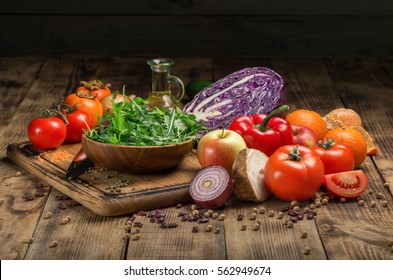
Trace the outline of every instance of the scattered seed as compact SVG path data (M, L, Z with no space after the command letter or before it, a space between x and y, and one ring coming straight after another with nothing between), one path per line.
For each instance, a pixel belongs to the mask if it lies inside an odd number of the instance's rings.
M131 235L130 233L127 233L123 235L123 239L127 240L130 239Z
M23 174L19 171L16 171L15 176L17 177L19 177Z
M388 205L388 201L387 200L383 200L381 203L382 208L383 207L387 207Z
M207 213L211 214L209 215L212 216L214 212L212 209L208 209L210 210L207 210Z
M324 198L321 202L322 205L327 205L328 203L328 199Z
M385 188L389 188L390 187L390 183L389 182L385 182L384 185Z
M275 216L275 212L272 210L271 209L268 213L268 217L274 217Z
M215 228L213 233L215 234L219 234L220 232L220 228Z
M179 203L174 207L177 209L181 208L183 205L180 203Z
M154 223L156 222L156 218L155 217L151 217L149 220L149 222Z
M210 218L211 214L210 216L210 212L209 214L206 210L206 212L204 212L203 216L207 218Z
M243 231L247 229L247 228L246 224L242 224L240 230L242 230Z
M132 225L128 224L124 226L124 229L127 231L131 231L132 227Z
M345 203L346 202L346 198L342 197L340 197L340 201L341 203Z
M139 234L135 234L132 236L132 240L134 241L138 241L140 239L140 235Z
M280 211L277 216L277 219L282 219L284 216L284 212L282 212Z
M258 213L261 214L265 214L266 212L266 211L265 207L261 206L260 208L259 206Z
M297 206L298 204L299 203L295 200L293 200L293 202L292 200L290 204L293 208L293 206Z
M259 230L260 226L258 223L255 223L254 225L253 223L252 230L255 231Z
M305 231L304 230L301 234L301 238L304 238L302 239L307 238L308 233Z
M310 209L315 209L316 207L317 206L313 203L312 202L309 206Z
M65 225L65 224L69 223L70 220L66 218L63 218L61 221L61 225Z
M309 207L305 207L303 211L303 213L307 214L310 210L310 208Z
M365 203L364 200L360 199L362 200L360 200L357 202L358 206L364 206Z
M372 195L374 193L373 190L370 189L368 192L368 194Z
M297 205L292 208L294 211L299 211L300 209L301 208Z
M254 213L258 213L258 209L257 208L253 208L251 212Z
M371 201L370 204L371 207L375 207L377 203L375 202L377 201Z
M318 208L322 206L322 202L320 201L319 201L315 203L315 206Z
M215 211L212 215L213 220L214 219L217 219L219 216L220 215L216 212Z
M135 228L133 232L132 233L132 234L136 234L140 233L140 228Z
M225 220L225 214L220 214L218 218L219 221L221 221Z
M58 243L57 241L53 241L49 246L50 248L54 248L57 247Z
M257 213L251 213L250 217L248 218L251 220L256 220L257 216Z
M192 215L199 215L199 211L195 209L195 210L192 211Z
M31 244L34 242L34 238L33 237L29 237L29 239L24 243Z
M305 247L303 251L304 254L306 255L310 255L311 251L311 248L309 247Z
M199 231L199 227L197 226L193 226L192 231L194 233L200 232Z
M294 224L293 223L292 221L288 221L286 224L287 228L292 228Z
M197 206L194 204L191 205L191 210L193 211L197 209Z
M205 231L207 232L211 232L213 230L213 226L209 224L209 226L208 224Z
M379 199L384 199L384 196L382 192L378 192L376 195L376 198Z
M50 219L53 215L53 213L49 211L47 211L44 216L43 219Z
M238 214L237 217L237 221L242 221L244 219L244 215L242 214Z

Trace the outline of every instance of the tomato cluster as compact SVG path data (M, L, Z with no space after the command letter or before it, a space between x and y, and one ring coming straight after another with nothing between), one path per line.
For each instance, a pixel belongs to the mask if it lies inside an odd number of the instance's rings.
M55 109L50 109L45 111L43 116L33 119L29 124L27 131L29 139L32 145L40 149L55 149L65 142L72 143L80 142L84 131L90 128L97 126L99 120L103 115L103 108L100 101L105 97L111 94L108 84L104 85L101 81L96 80L88 82L81 82L81 86L77 88L76 92L71 94L66 97L62 105Z

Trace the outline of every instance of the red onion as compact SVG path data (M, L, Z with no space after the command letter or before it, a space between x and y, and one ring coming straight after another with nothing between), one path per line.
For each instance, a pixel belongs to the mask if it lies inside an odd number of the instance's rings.
M199 204L203 207L207 209L216 209L224 205L232 195L232 179L231 177L224 167L215 165L214 165L203 168L195 175L190 185L190 194L192 198L195 202Z

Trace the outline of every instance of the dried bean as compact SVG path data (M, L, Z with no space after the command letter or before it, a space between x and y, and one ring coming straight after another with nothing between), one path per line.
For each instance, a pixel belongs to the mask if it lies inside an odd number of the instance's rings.
M340 197L340 201L341 203L345 203L346 202L346 198L342 197Z
M187 211L182 211L178 213L178 216L181 217L189 214L188 213Z
M322 205L321 201L319 201L315 203L315 206L318 208L322 206Z
M254 213L258 213L258 209L257 208L253 208L251 212Z
M180 203L176 205L175 208L177 208L177 209L182 207L183 205Z
M307 219L309 220L314 219L314 214L310 212L310 213L307 214Z
M150 211L149 211L146 216L150 218L155 216L156 215L156 211L154 210Z
M304 238L302 239L307 238L308 233L305 231L304 230L301 234L301 238Z
M289 210L287 211L289 212L287 212L289 216L293 216L296 217L299 213L300 212L291 209Z
M212 215L213 220L214 219L217 219L219 216L220 215L216 212L215 211Z
M301 208L297 205L292 208L294 211L299 211L300 209Z
M205 217L201 217L200 219L199 217L198 223L206 223L210 220L209 219Z
M22 198L26 201L30 201L34 200L35 196L36 195L30 194L28 195L24 195Z
M156 222L156 218L155 217L151 217L149 220L149 222L154 223Z
M147 212L145 211L138 211L137 214L139 216L146 216L147 214Z
M58 243L57 241L53 241L49 246L50 248L54 248L57 247Z
M143 223L139 222L134 222L133 225L135 227L142 228L143 227Z
M242 224L240 229L243 231L246 230L247 226L244 224Z
M160 225L160 228L164 229L168 228L168 225L164 222L163 221Z
M200 232L199 231L199 227L197 226L193 226L192 231L194 233Z
M238 214L237 217L237 221L242 221L244 219L244 215L242 214Z
M300 213L296 216L297 220L303 220L304 216L304 214Z
M131 238L131 234L129 233L127 233L123 235L123 239L127 240Z
M260 226L258 223L256 223L252 226L252 230L255 231L259 230Z
M213 226L211 225L207 225L206 230L206 232L211 232L213 230Z
M183 222L188 221L189 217L189 216L190 215L186 214L182 216L181 217L181 221Z
M294 225L292 221L288 221L286 225L288 228L292 228Z
M65 210L67 208L66 204L61 202L61 203L58 204L58 208L61 210Z
M209 215L211 214L206 211L203 215L204 217L209 218L210 218L211 215Z
M140 239L140 235L139 234L135 234L132 236L132 240L134 241L138 241Z
M53 215L53 213L49 211L47 211L44 216L43 219L50 219Z
M287 212L290 208L290 206L287 206L283 208L282 207L281 212Z
M220 214L218 218L219 221L221 221L225 220L225 214Z
M306 255L310 255L311 249L310 247L305 247L303 251L304 254Z
M376 198L379 199L384 199L384 196L382 192L378 192L376 195Z
M170 223L170 225L169 223L167 227L170 228L175 228L179 225L176 223Z
M298 202L296 200L293 200L293 202L292 200L290 204L292 207L298 205Z
M358 206L364 206L364 202L365 204L364 200L360 200L357 202Z
M284 212L279 212L277 218L278 219L282 219L284 215Z
M390 183L389 182L385 182L384 185L385 188L389 188L390 187Z
M328 199L323 199L321 203L323 205L327 205L328 203Z
M292 216L289 218L291 222L296 223L298 220L298 218L293 216Z
M165 217L158 217L160 218L156 218L156 223L163 223L165 221Z

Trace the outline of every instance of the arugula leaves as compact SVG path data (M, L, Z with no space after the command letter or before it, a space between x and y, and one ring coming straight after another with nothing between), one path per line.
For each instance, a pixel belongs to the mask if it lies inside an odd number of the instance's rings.
M196 138L196 134L201 131L203 127L202 122L196 120L195 115L187 113L178 108L174 109L162 108L149 108L146 103L145 99L137 97L130 101L113 102L112 107L113 111L113 115L106 113L101 119L98 127L88 131L87 135L90 139L104 143L134 146L159 146L180 143L192 138Z

